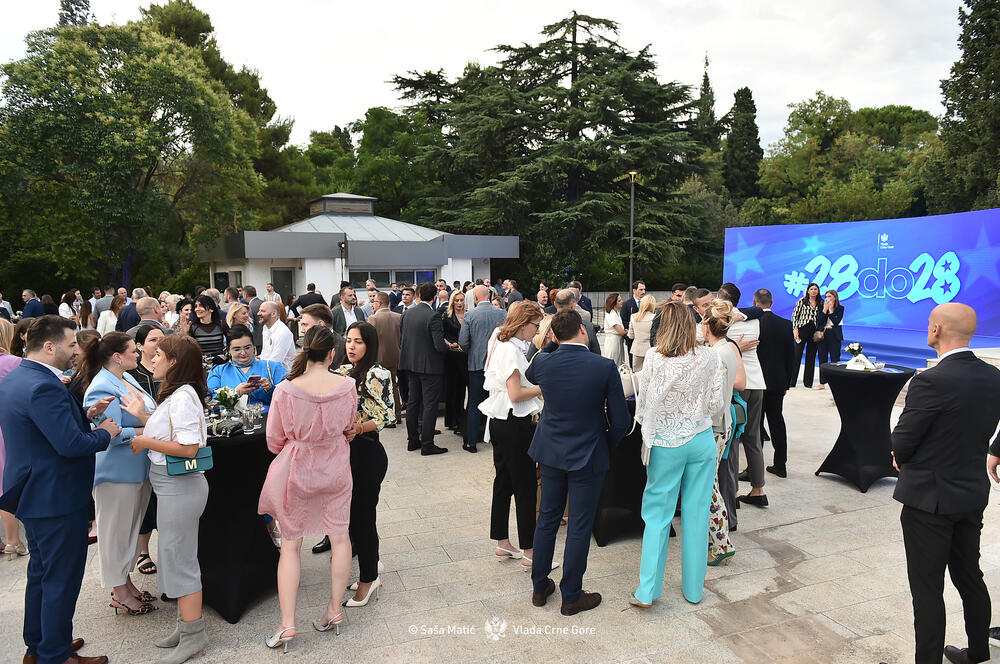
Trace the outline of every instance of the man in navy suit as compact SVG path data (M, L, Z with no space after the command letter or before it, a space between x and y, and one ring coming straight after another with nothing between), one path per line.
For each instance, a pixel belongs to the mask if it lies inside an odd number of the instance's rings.
M104 450L121 429L108 418L93 432L87 419L102 415L113 397L97 402L85 415L58 376L68 369L80 352L75 337L75 323L58 316L42 316L28 329L25 360L0 382L0 429L4 431L7 453L0 509L14 513L24 524L32 549L28 564L23 635L27 650L23 662L45 664L105 664L108 657L82 657L72 653L83 641L72 639L72 623L86 563L88 526L87 507L94 480L95 453Z
M29 289L25 289L22 294L22 298L25 304L24 305L21 318L26 318L39 317L44 315L44 309L42 304L33 290Z
M570 503L563 572L560 588L562 599L561 614L570 615L596 607L601 601L600 593L582 593L582 580L586 567L592 528L605 474L609 466L610 451L623 437L630 419L618 371L613 361L590 352L587 347L587 333L580 315L575 310L559 311L553 318L551 328L559 346L555 352L536 354L525 374L527 379L541 388L545 405L528 453L540 466L542 490L539 518L536 525L532 574L533 590L532 603L542 607L556 586L550 578L556 533L568 499Z

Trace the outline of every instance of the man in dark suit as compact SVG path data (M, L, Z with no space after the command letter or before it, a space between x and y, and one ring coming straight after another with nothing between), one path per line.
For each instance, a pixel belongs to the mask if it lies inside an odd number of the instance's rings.
M4 430L7 455L0 509L14 513L23 523L32 549L28 564L24 606L25 662L88 664L105 664L108 657L82 657L72 654L83 642L72 638L72 623L86 564L87 552L87 506L93 485L96 452L105 450L122 429L108 418L93 432L87 419L101 416L113 397L101 400L85 414L57 376L70 367L79 353L73 321L56 316L42 316L28 329L25 360L0 382L0 429Z
M631 317L634 314L638 311L640 301L644 296L646 292L646 287L644 281L637 280L631 284L632 292L632 296L624 302L620 313L624 328L628 329ZM625 342L628 351L630 352L633 340L626 335Z
M587 333L577 312L568 309L553 316L551 329L559 345L557 351L537 353L525 374L527 379L541 388L545 406L528 451L530 456L539 464L542 486L540 509L535 534L532 576L534 606L543 606L556 587L550 577L556 536L568 497L569 515L560 588L562 599L561 614L570 615L594 608L601 602L601 594L582 592L582 580L586 567L594 518L612 448L620 442L630 420L618 371L613 361L586 351ZM605 412L611 422L606 423Z
M356 294L353 288L348 286L342 288L339 294L340 304L332 307L332 313L334 322L333 327L334 331L342 335L346 335L346 331L349 326L355 322L363 322L366 317L362 309L357 306L357 299Z
M559 290L555 298L555 305L557 313L564 311L574 311L577 304L575 291L571 288ZM581 318L581 321L587 333L588 338L586 344L589 350L594 354L601 355L601 351L599 343L597 339L596 329L592 323ZM543 350L547 352L551 352L555 349L554 342L550 342Z
M913 608L917 663L941 661L942 653L951 662L981 662L990 659L988 632L992 606L979 564L983 515L990 493L990 483L982 469L984 453L1000 452L1000 438L988 447L1000 416L1000 371L977 358L968 348L977 325L975 310L963 304L949 303L936 306L929 316L927 344L938 352L939 364L913 377L909 385L904 408L892 435L894 464L900 472L893 497L904 505L900 514ZM968 648L945 647L944 577L946 566L963 602ZM990 473L996 476L995 456L989 462Z
M120 332L124 332L138 325L142 319L142 317L137 310L137 304L139 300L148 296L143 288L135 288L132 292L132 300L124 307L119 311L115 329Z
M436 293L434 283L425 282L418 286L418 302L401 317L401 342L399 368L407 371L409 384L406 418L409 451L420 450L422 455L440 454L449 451L433 443L439 399L444 380L445 366L445 354L448 348L443 335L443 325L440 315L432 306Z
M577 299L579 307L587 312L590 316L589 320L593 322L593 306L589 297L583 294L583 290L581 282L577 281L573 281L569 283L568 287L574 289L577 294Z
M299 317L299 308L304 308L314 304L325 304L324 298L316 292L316 286L314 282L307 284L307 293L297 298L291 306L291 312L295 317Z
M93 307L93 314L95 321L98 320L102 312L109 309L115 294L115 287L111 285L106 285L104 288L104 294L101 298L97 299Z
M299 328L300 334L303 338L308 329L315 325L323 325L330 329L333 334L335 350L333 362L331 366L335 368L346 362L346 340L333 329L333 317L330 309L323 301L305 307L300 314Z
M401 407L397 373L400 355L401 315L390 310L390 297L388 293L377 292L372 301L373 315L366 320L375 327L379 341L378 363L390 371L394 387L393 391L396 423L400 421Z
M30 289L25 289L22 294L22 298L25 303L22 312L21 319L27 318L40 317L45 315L44 308L41 302L34 291Z
M765 384L762 407L774 449L773 465L766 467L767 471L781 477L786 477L787 447L787 434L783 414L783 400L792 375L798 370L795 354L795 345L791 321L781 317L771 311L773 300L772 294L766 288L754 292L754 305L761 309L759 321L760 330L757 351ZM763 507L768 504L766 495L745 495L738 498L742 502Z
M517 282L511 278L503 282L504 293L503 298L506 309L516 302L524 300L523 296L517 289Z
M248 300L248 305L250 309L250 319L255 322L259 320L258 315L260 307L264 300L256 296L258 295L255 287L247 284L244 288L244 295ZM255 324L252 329L252 334L253 342L258 355L261 351L263 343L262 335L264 326L259 324ZM305 334L301 330L300 326L300 333Z

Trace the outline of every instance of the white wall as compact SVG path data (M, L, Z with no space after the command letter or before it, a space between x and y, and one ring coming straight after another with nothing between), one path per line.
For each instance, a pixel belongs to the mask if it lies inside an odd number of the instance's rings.
M303 268L297 275L295 286L297 294L302 294L306 292L307 283L315 283L318 291L322 293L328 303L331 297L338 292L342 274L346 273L343 268L343 261L339 258L313 258L303 259Z
M469 258L449 258L448 264L440 267L438 272L441 278L443 279L450 285L457 280L463 283L469 281L473 281L473 259Z
M469 259L472 264L472 271L473 275L471 280L491 278L491 274L490 259L486 258L478 258L474 259Z

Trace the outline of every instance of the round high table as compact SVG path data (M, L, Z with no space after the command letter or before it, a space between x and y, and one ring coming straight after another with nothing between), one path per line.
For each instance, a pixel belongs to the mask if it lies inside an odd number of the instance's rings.
M890 419L892 408L902 388L915 372L912 368L890 365L879 371L850 371L840 364L825 363L820 366L820 377L829 386L841 419L841 430L833 448L815 474L823 472L839 475L850 481L862 492L866 492L873 482L884 477L898 477L898 473L892 465Z
M278 553L266 530L263 517L257 513L258 501L269 466L274 457L266 445L265 426L250 434L239 434L228 438L210 437L207 444L212 448L214 467L205 473L209 488L208 500L199 525L199 555L205 604L212 607L230 624L238 622L246 609L261 596L273 594L275 590Z

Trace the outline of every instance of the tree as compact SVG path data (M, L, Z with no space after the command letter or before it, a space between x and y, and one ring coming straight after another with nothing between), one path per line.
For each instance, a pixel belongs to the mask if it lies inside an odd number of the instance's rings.
M164 270L177 271L191 262L194 247L253 222L249 204L259 193L259 182L250 162L255 146L254 126L245 112L234 109L226 92L208 73L197 52L141 23L118 26L88 25L31 33L25 58L0 68L4 78L0 111L0 201L0 232L6 240L0 250L0 278L7 279L25 268L48 271L49 276L108 280L114 276L127 283L138 265L163 258Z
M756 121L756 107L749 88L745 87L735 91L735 103L730 113L731 123L723 154L723 178L734 202L739 205L759 192L758 179L759 167L763 154L760 144L758 128Z
M941 137L944 149L935 168L937 177L927 182L933 210L937 212L952 212L1000 205L998 178L1000 174L1000 98L995 91L1000 76L1000 0L965 0L966 8L959 8L960 35L958 42L961 54L952 67L950 77L941 82L945 112L942 121Z
M715 116L715 96L709 79L708 70L709 61L706 53L704 64L703 77L699 97L696 104L696 113L693 130L693 134L699 142L708 150L715 152L720 151L720 140L724 129Z
M85 25L92 20L92 16L90 12L90 4L89 0L60 0L60 6L57 25L60 27L71 26L80 26Z
M517 234L521 237L522 260L502 268L517 277L559 280L578 275L594 286L625 274L628 251L628 170L638 171L635 242L639 271L672 262L682 255L691 235L702 232L675 190L686 177L701 170L701 148L691 137L689 121L694 109L689 86L658 82L648 47L632 54L616 42L617 25L612 21L573 13L566 19L544 27L540 43L495 48L503 57L496 68L469 64L461 76L446 88L434 73L396 80L404 97L414 100L418 108L443 123L443 140L424 149L421 156L448 194L427 198L427 221L443 229L458 232Z

